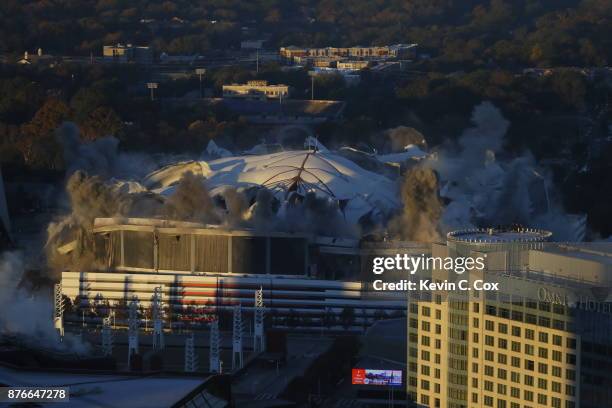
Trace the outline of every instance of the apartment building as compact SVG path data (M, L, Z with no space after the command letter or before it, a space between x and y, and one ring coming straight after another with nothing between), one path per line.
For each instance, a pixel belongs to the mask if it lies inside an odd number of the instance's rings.
M592 408L612 407L612 296L612 244L575 246L545 242L550 235L543 231L476 231L450 233L445 244L433 244L432 255L443 257L485 256L486 268L458 276L454 271L430 270L428 278L436 282L467 280L470 285L478 280L499 284L499 291L427 291L413 294L408 303L407 393L417 407L475 408L489 407L502 408Z

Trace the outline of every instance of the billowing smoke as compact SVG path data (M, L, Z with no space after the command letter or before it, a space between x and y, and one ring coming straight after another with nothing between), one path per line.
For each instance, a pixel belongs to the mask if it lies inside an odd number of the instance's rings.
M546 174L539 170L532 155L528 153L509 159L497 159L503 152L504 137L509 126L509 122L495 106L489 102L484 102L474 108L472 117L473 127L466 129L455 146L445 146L432 155L425 165L435 170L440 177L440 196L448 202L441 217L441 230L448 230L478 226L491 226L517 224L548 229L553 231L556 240L582 240L581 219L564 214L563 208L550 198L554 193L551 189L552 184Z
M204 183L204 178L200 175L195 175L191 172L185 172L180 180L174 193L166 201L163 208L163 214L170 219L186 221L199 222L205 224L219 224L221 220L214 203Z
M281 216L277 224L277 228L291 232L306 232L324 236L355 237L359 234L354 227L345 222L341 215L337 201L319 197L314 193L308 193L303 197L296 197L286 203L285 211L280 214Z
M53 324L53 302L48 291L36 291L22 287L23 278L25 267L22 254L17 252L5 252L0 255L0 335L17 335L24 341L33 345L41 346L80 353L88 352L89 347L78 338L68 333L61 342Z
M444 208L438 196L438 181L435 172L429 168L416 167L408 171L404 176L400 193L403 206L399 214L389 221L389 231L392 237L408 241L431 242L440 239L439 222Z

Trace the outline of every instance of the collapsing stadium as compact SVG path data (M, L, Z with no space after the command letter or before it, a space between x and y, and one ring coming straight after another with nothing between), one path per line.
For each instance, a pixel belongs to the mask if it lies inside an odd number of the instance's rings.
M584 217L573 218L552 208L545 180L528 161L495 161L499 145L490 146L475 112L475 128L461 138L462 151L428 154L415 145L403 143L389 155L344 148L332 152L312 138L306 139L305 150L281 150L270 154L263 144L240 156L214 148L218 159L174 162L142 177L101 179L76 171L67 183L73 214L51 228L48 246L52 250L51 262L61 273L62 293L78 303L80 317L105 301L120 307L136 297L143 306L149 303L155 287L160 287L172 318L189 322L202 319L239 303L249 310L255 291L261 287L274 324L313 327L331 326L362 329L380 317L404 314L405 297L395 295L373 296L366 293L363 270L374 252L408 252L417 255L430 253L431 246L408 241L438 241L448 230L520 222L555 231L555 237L576 241L584 238ZM567 236L557 236L557 225L571 231ZM479 115L495 115L483 106ZM456 169L469 168L467 175L458 174ZM195 311L196 317L185 316L187 310ZM504 214L503 220L496 222L496 214ZM509 202L517 212L509 214Z
M185 222L149 219L126 218L122 219L96 219L94 229L94 248L97 264L105 266L97 270L80 272L66 271L62 272L62 293L71 299L79 299L80 307L86 309L102 302L124 308L130 300L137 298L142 307L148 307L156 287L161 287L164 303L171 310L175 320L174 327L181 324L192 325L222 311L230 311L234 305L241 304L246 312L250 311L256 289L262 288L267 311L275 326L295 325L306 329L326 325L331 329L342 324L336 319L351 308L351 320L341 322L345 328L362 328L381 318L402 315L405 311L405 296L392 294L382 299L366 299L364 286L360 281L362 252L354 240L327 239L305 234L262 232L247 229L231 230ZM416 250L425 251L426 246L416 246ZM343 260L341 268L338 263L339 258ZM80 320L80 313L74 317Z

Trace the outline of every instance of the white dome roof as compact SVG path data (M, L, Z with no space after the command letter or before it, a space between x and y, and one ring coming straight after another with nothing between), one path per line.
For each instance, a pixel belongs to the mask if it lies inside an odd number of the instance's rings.
M199 173L207 178L206 184L213 194L222 192L228 187L243 188L257 186L266 187L281 201L287 198L289 193L294 192L301 194L314 193L318 196L336 200L343 202L344 211L347 221L355 222L362 216L371 211L384 212L399 206L396 184L385 177L365 170L353 162L333 153L306 151L287 151L264 155L227 157L208 162L206 166L201 166L203 162L181 163L169 166L148 176L142 183L148 186L157 185L155 192L164 195L172 194L176 183L184 172L203 169Z

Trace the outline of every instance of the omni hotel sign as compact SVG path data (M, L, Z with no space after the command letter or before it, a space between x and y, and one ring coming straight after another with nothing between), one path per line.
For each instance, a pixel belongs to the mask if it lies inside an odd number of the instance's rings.
M540 287L538 290L538 299L539 301L583 310L593 312L599 312L608 314L612 314L612 302L607 300L608 294L612 292L611 288L595 288L591 289L592 294L588 295L583 293L575 294L574 299L570 300L569 296L565 293L558 292L546 287Z

